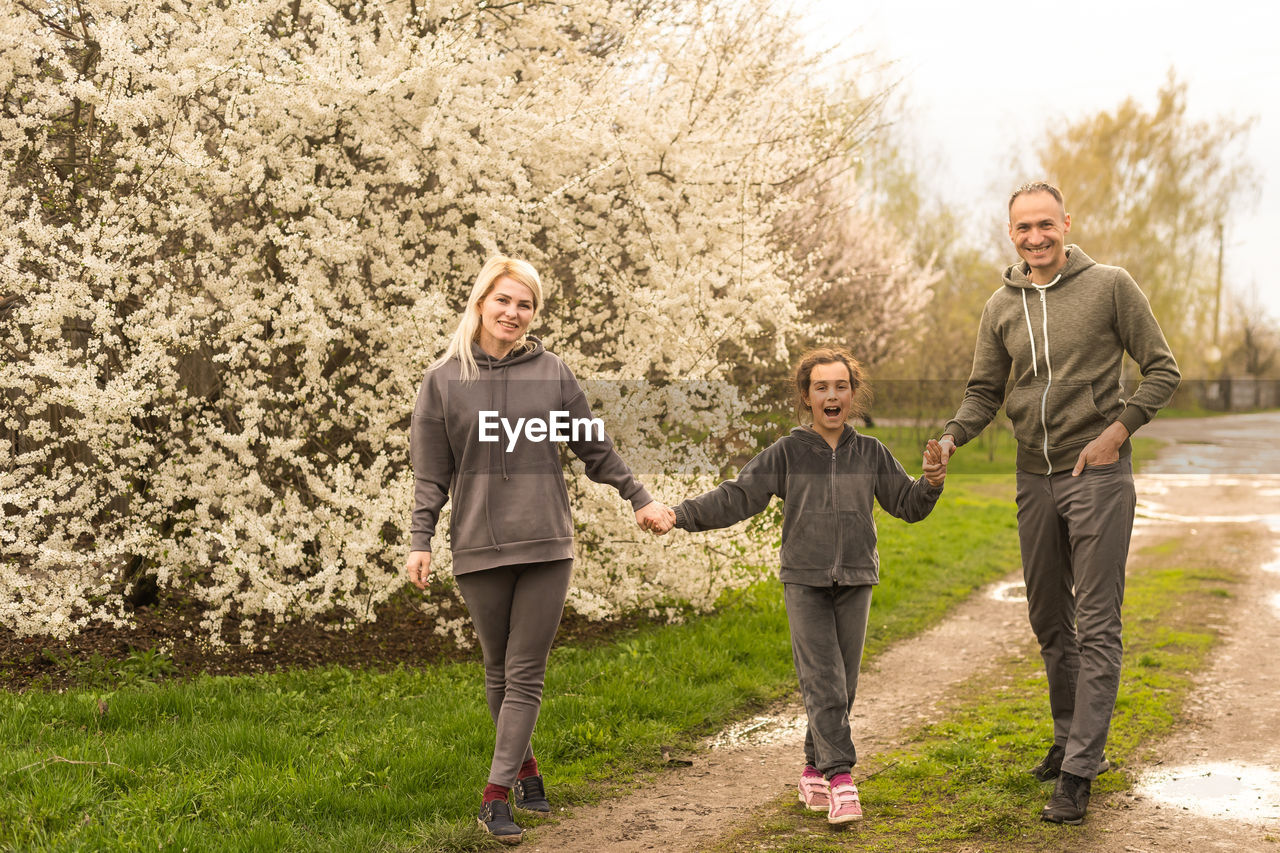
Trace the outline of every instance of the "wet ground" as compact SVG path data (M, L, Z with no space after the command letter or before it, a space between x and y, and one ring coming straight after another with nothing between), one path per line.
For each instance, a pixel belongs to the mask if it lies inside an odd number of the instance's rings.
M1156 463L1148 464L1138 482L1140 522L1135 527L1135 549L1172 536L1196 535L1217 525L1252 525L1258 532L1253 550L1240 556L1247 580L1235 593L1240 606L1224 630L1225 640L1189 704L1191 722L1159 750L1160 759L1144 772L1135 791L1092 810L1083 831L1064 826L1063 850L1136 853L1205 850L1280 852L1280 543L1280 413L1199 420L1155 421L1142 433L1171 442ZM629 793L532 832L522 848L531 851L589 851L692 850L714 841L727 828L722 815L756 808L793 789L803 728L803 709L796 704L737 724L716 736L688 767L658 775ZM946 698L956 685L1031 642L1019 572L975 595L940 626L890 649L864 669L852 721L860 736L859 753L866 756L894 745L905 729L946 713ZM752 785L739 784L745 768L751 768Z
M1246 581L1232 593L1237 604L1223 642L1189 701L1190 721L1159 748L1160 758L1141 775L1131 795L1101 815L1104 841L1087 847L1099 851L1280 851L1280 413L1152 423L1142 433L1170 441L1156 462L1148 464L1138 482L1140 524L1135 527L1135 548L1147 539L1164 536L1171 527L1185 535L1202 535L1219 525L1248 525L1258 531L1253 550L1239 556Z

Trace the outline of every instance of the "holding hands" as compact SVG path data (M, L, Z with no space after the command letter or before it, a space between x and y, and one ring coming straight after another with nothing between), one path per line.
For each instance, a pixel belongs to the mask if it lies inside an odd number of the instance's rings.
M950 444L950 447L945 447L937 439L930 439L925 448L923 456L923 478L932 486L942 486L945 481L949 458L954 449L954 444ZM944 437L945 440L950 437Z
M636 520L641 528L661 535L666 534L674 527L676 519L674 511L669 507L656 501L652 501L635 513Z

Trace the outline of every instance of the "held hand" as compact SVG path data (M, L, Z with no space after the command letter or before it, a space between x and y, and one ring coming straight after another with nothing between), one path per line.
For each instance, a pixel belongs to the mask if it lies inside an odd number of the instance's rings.
M953 435L945 434L938 440L942 455L942 461L944 466L948 463L950 458L957 450Z
M656 501L652 501L635 513L637 523L642 529L661 534L667 533L675 524L675 512L668 507Z
M676 514L672 508L664 506L665 512L662 529L654 531L660 535L664 535L674 528L677 520Z
M1080 475L1088 465L1106 465L1116 462L1119 458L1119 448L1128 437L1128 430L1119 421L1115 421L1096 438L1085 446L1080 453L1072 473L1073 477Z
M426 588L430 574L430 567L432 555L430 551L411 551L406 564L405 569L408 580L421 590Z
M930 485L939 486L944 485L947 468L947 455L938 441L931 439L927 444L923 456L922 465L924 478Z

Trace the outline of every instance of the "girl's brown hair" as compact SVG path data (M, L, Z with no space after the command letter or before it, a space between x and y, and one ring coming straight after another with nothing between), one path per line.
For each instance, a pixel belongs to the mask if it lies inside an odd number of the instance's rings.
M815 366L822 364L841 363L848 369L852 394L851 416L861 417L865 414L870 404L871 390L866 380L863 368L850 352L843 348L817 348L807 352L802 356L795 373L795 391L794 404L798 420L803 424L812 414L806 401L812 372Z

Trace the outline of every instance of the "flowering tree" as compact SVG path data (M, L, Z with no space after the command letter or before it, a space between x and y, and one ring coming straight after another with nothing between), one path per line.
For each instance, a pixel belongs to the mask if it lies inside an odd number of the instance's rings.
M228 619L248 642L254 616L367 618L400 585L411 491L407 449L408 413L424 368L441 349L487 252L525 256L542 271L550 292L538 332L591 385L594 405L627 459L656 495L672 500L710 485L719 468L697 438L736 430L747 402L725 379L724 345L773 329L779 359L800 312L789 282L799 267L776 225L804 205L804 179L833 156L835 134L814 131L858 115L826 94L788 24L761 2L424 3L419 0L218 0L23 2L0 13L0 446L7 450L0 474L0 624L25 633L67 634L92 619L122 622L145 584L178 589L206 604L205 631L217 642ZM746 564L765 562L771 537L641 539L617 495L571 477L581 552L571 604L591 616L679 602L707 607Z

